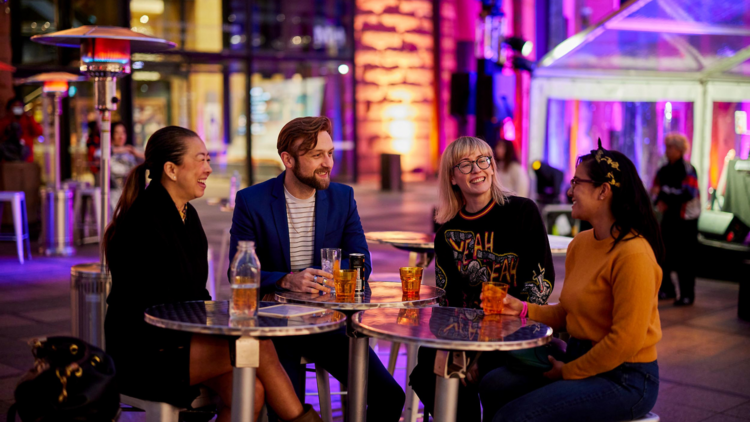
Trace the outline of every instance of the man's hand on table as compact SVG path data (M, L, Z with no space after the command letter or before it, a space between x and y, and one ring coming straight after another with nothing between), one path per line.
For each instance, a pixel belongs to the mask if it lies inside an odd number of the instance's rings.
M313 293L321 292L330 293L330 288L325 286L333 286L333 275L318 269L309 268L299 272L288 274L276 283L281 287L288 290L296 292Z

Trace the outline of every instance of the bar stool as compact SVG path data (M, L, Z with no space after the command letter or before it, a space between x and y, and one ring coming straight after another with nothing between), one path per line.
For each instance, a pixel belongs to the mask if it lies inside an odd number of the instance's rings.
M325 369L317 367L313 361L303 357L302 358L299 364L305 367L305 372L312 370L306 368L308 364L313 364L316 378L318 393L305 393L305 396L313 396L317 395L319 399L320 412L322 420L325 422L332 422L332 414L331 395L338 395L342 396L347 394L347 391L333 392L330 391L330 383L329 374ZM302 383L303 391L305 388L305 383Z
M99 187L83 187L75 190L74 211L75 227L74 225L76 243L80 245L88 243L97 243L99 240L99 232L101 224L101 192ZM89 208L85 202L88 198L93 203L96 222L96 236L91 236L85 237L87 229L90 229L90 225L85 224Z
M146 412L146 422L178 422L180 412L189 409L181 409L168 403L150 401L120 394L120 402L127 405ZM206 388L200 387L201 394L191 404L191 409L196 409L213 404L211 392Z
M24 191L4 191L0 193L0 202L10 202L13 216L14 228L14 235L5 234L0 236L0 240L14 240L16 243L19 262L24 265L24 252L23 243L25 240L28 257L28 261L32 259L31 255L28 225L28 220L25 196ZM2 217L2 208L0 208L0 217Z

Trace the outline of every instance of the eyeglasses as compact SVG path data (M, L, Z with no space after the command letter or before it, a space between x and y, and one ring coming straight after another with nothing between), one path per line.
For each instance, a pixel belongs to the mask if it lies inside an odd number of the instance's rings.
M477 167L482 170L485 170L489 168L491 164L491 157L487 156L483 156L478 158L474 161L463 161L453 167L459 169L461 173L465 174L469 174L473 171L473 166L476 162Z
M596 184L597 182L593 180L587 179L583 179L576 177L574 177L570 182L571 188L575 188L576 185L583 183L587 183Z

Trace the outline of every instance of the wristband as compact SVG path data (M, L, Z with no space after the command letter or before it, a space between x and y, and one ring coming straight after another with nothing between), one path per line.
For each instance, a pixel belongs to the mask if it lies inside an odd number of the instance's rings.
M528 313L528 305L526 301L523 302L523 307L521 312L520 315L521 318L526 318L526 317Z

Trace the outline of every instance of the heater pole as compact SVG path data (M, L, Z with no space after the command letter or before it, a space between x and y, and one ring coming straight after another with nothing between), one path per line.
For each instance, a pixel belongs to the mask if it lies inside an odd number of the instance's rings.
M55 191L59 191L61 188L61 171L60 167L61 159L61 139L60 122L62 111L62 101L63 95L59 93L55 93L53 98L54 104L54 140L55 144L54 153L54 183Z
M103 274L108 272L105 252L103 248L103 244L104 234L109 222L110 173L111 147L111 110L116 109L116 105L118 101L116 97L116 78L112 75L105 75L94 77L95 93L95 104L99 112L100 142L100 187L101 195L100 199L101 203L100 210L101 216L100 220L101 224L99 228L100 248L100 262Z

